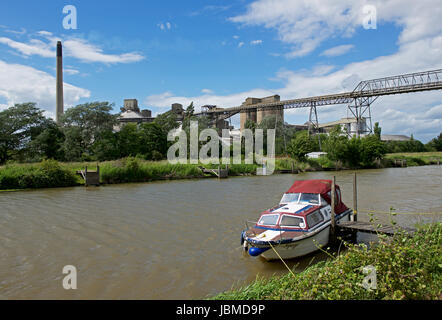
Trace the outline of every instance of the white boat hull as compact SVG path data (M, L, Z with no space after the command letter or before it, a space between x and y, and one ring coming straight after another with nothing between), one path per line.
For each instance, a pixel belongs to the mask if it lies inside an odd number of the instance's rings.
M330 223L322 229L317 231L313 231L305 237L291 243L273 246L273 250L272 248L262 253L261 256L268 261L282 258L283 259L290 259L300 257L314 252L327 245L329 241L330 229ZM342 221L350 221L350 212L341 218L337 223L338 224Z

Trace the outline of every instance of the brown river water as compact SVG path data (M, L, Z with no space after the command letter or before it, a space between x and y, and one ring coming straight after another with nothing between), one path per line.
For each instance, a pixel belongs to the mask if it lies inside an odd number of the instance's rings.
M244 220L256 220L260 212L278 203L282 195L295 180L330 178L335 175L343 193L344 202L351 208L353 171L341 171L280 175L265 177L237 177L224 180L210 179L106 186L86 188L82 187L0 193L0 299L197 299L215 295L220 292L249 283L259 275L285 274L287 270L281 262L267 262L260 258L249 257L240 246L240 233L245 227ZM392 206L399 212L442 212L442 166L419 167L358 171L359 208L386 211ZM417 215L403 214L393 218L401 226L411 226L418 222L441 221L441 215ZM64 275L62 271L67 264L77 267L78 290L64 290L62 284ZM324 254L319 253L287 263L300 272L310 263L324 258ZM386 224L391 218L380 213L376 217ZM359 220L369 221L368 214L360 213ZM367 242L374 236L361 236L359 240Z

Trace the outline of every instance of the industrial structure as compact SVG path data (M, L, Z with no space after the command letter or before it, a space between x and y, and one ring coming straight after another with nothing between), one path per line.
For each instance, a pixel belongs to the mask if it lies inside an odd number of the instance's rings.
M56 121L59 125L60 123L60 119L64 112L64 104L63 81L63 60L62 45L61 41L57 41L56 60Z
M124 107L121 108L121 113L117 119L120 124L129 123L138 123L136 124L145 123L149 123L154 121L156 119L152 115L152 110L146 109L140 110L137 99L124 99ZM175 113L178 122L182 122L184 118L184 110L181 104L176 103L172 104L170 112Z
M373 129L371 117L371 105L381 96L425 91L442 89L442 69L406 74L389 77L370 80L360 82L356 88L350 92L280 101L279 97L275 96L261 99L249 98L240 106L229 108L221 108L217 107L207 108L203 108L197 115L205 116L209 117L214 125L239 113L242 114L241 126L242 130L247 119L254 121L256 113L256 122L259 122L259 115L275 114L283 116L284 109L303 108L310 108L310 114L308 123L311 131L316 132L320 129L317 112L317 107L329 105L347 104L348 108L356 121L354 134L358 135L372 133Z
M151 122L156 118L153 118L151 110L146 109L144 110L140 110L137 99L124 99L124 107L121 108L121 113L117 120L121 123L147 123Z

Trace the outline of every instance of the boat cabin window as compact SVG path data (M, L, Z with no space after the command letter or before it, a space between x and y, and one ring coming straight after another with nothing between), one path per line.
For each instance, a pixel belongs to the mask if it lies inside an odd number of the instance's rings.
M319 199L320 195L319 194L307 193L286 193L288 194L284 194L283 198L281 199L280 204L285 204L293 202L305 202L313 204L319 204Z
M276 225L276 224L278 220L279 216L278 214L275 214L271 215L263 215L258 223L258 224L263 225Z
M319 204L319 196L318 194L306 193L302 193L300 198L299 202L306 202L314 204Z
M324 217L320 214L320 211L315 211L307 216L307 221L309 228L311 228L315 226L323 221L324 221Z
M305 226L304 219L300 217L291 216L287 215L283 215L280 223L281 227L293 227L304 228Z
M298 193L285 193L283 197L280 202L282 204L284 204L292 202L298 202L300 194Z

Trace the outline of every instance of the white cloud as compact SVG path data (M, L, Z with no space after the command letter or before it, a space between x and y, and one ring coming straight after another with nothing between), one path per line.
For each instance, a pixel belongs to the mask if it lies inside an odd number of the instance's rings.
M46 41L39 39L32 39L27 43L16 41L9 38L3 37L0 38L0 43L8 46L14 49L26 57L35 55L47 58L52 58L55 56L56 42L60 40L63 41L64 55L67 56L73 57L87 63L102 63L106 64L129 63L138 62L144 59L144 56L136 52L120 54L110 54L104 53L102 49L96 45L92 44L85 40L77 38L71 38L63 39L53 36L52 33L45 31L41 31L37 33L39 36L44 37Z
M339 56L345 54L355 47L353 46L355 45L348 44L350 45L342 45L331 48L326 50L319 55L324 56L330 57Z
M37 39L33 39L28 43L24 43L20 42L4 37L0 37L0 43L8 46L18 51L22 54L26 56L37 55L48 58L55 56L55 49L51 48L50 44L49 44Z
M78 70L71 68L64 68L64 73L70 75L76 75L80 73Z
M55 104L56 94L55 85L56 81L54 77L44 72L31 67L18 64L10 64L0 60L0 86L0 98L6 99L8 107L16 103L32 102L36 102L40 108L45 109L48 113L53 115L55 110ZM78 102L81 98L90 98L90 91L85 89L74 86L64 82L64 98L66 106L72 106Z
M205 94L213 94L213 91L209 89L202 89L201 92Z
M165 29L169 30L173 27L172 26L170 22L165 22L167 23L159 23L157 26L163 31L167 30Z
M239 39L239 36L238 35L234 35L233 38L235 39Z
M263 43L263 41L261 40L254 40L249 43L252 45L259 45Z
M239 42L238 46L240 49L243 45L244 47L244 42Z
M107 64L128 63L138 62L144 59L144 56L138 53L126 53L117 55L113 54L105 54L102 49L81 39L72 39L64 41L64 46L66 55L74 57L84 62L95 62Z
M257 0L249 4L245 13L231 18L231 21L245 25L260 26L277 31L282 42L292 45L292 50L286 56L290 58L304 56L312 52L325 40L334 37L348 37L353 35L356 29L363 27L364 15L363 9L365 5L374 5L377 10L377 24L380 29L382 23L391 22L403 28L399 40L400 45L411 42L431 36L436 36L442 32L442 7L439 0L425 0L421 1L409 0L351 0L329 1L294 0Z
M359 62L350 63L340 68L328 65L318 65L313 68L295 71L285 70L276 73L274 80L278 80L283 84L280 88L269 90L259 88L224 96L211 94L191 97L176 96L169 92L157 95L153 95L146 98L146 103L154 106L165 107L177 102L187 104L194 101L195 105L215 104L221 107L230 107L239 106L248 97L262 97L275 94L279 94L283 100L297 98L352 91L360 81L388 76L434 69L441 67L442 55L442 35L404 44L400 47L399 51L393 54ZM414 134L416 138L428 140L440 133L442 126L442 91L423 92L380 97L372 106L373 123L379 122L385 134ZM318 107L320 122L332 121L346 116L350 116L345 105ZM286 110L287 121L291 123L304 123L308 118L308 109Z

